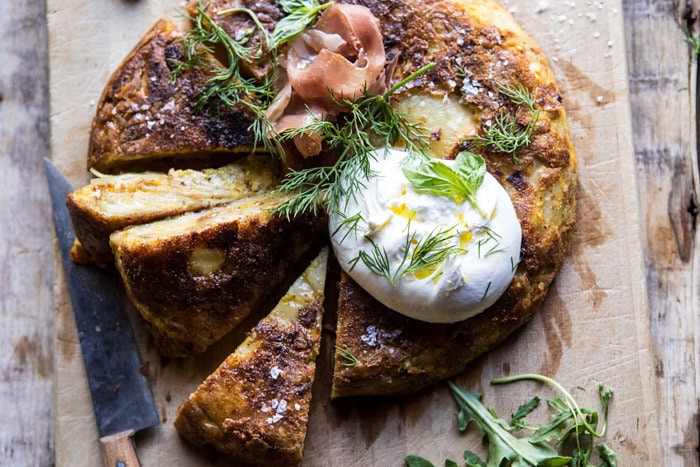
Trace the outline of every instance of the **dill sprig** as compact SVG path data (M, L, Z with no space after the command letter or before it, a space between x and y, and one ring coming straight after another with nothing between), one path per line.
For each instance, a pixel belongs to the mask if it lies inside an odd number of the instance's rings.
M349 347L344 347L334 346L337 350L338 355L347 361L342 362L342 365L348 367L353 367L361 363L359 359L353 355Z
M284 179L277 191L291 196L287 201L275 208L275 212L288 218L292 218L304 212L316 212L323 207L330 212L339 212L343 200L349 201L372 175L370 167L375 156L373 152L376 148L401 145L412 153L424 153L427 147L427 132L422 125L410 123L390 103L391 97L406 84L433 68L436 64L429 64L406 77L383 94L373 95L366 91L355 100L333 96L339 105L346 110L335 123L316 119L307 126L286 131L278 138L283 141L305 135L316 135L322 138L327 149L338 155L334 165L291 171Z
M337 227L330 236L335 237L342 229L346 229L345 233L338 243L342 244L350 233L354 233L357 237L357 231L360 222L364 220L361 211L352 216L347 216L342 212L339 211L336 213L338 217L342 218Z
M204 88L195 106L195 112L200 112L215 98L229 107L242 103L257 115L262 114L274 96L273 84L274 76L269 76L260 82L253 78L246 77L242 71L242 62L259 60L263 55L265 45L269 40L269 35L253 11L246 8L237 8L224 11L218 15L233 14L247 14L255 26L247 30L238 38L234 38L212 20L206 11L207 6L200 0L195 15L188 17L194 26L181 40L182 46L182 59L169 59L173 66L173 77L177 78L185 69L204 68L212 75L204 84ZM214 55L218 47L223 49L227 58L227 65L223 67L217 65L208 57ZM262 38L258 45L248 45L253 34L259 34Z
M503 112L497 115L483 136L478 135L468 138L475 146L480 147L488 146L498 152L509 154L513 154L521 148L529 146L532 141L532 135L535 126L539 118L540 111L536 110L527 126L523 126L518 123L512 115L507 112ZM514 155L514 162L518 162L518 158Z
M514 84L508 83L499 83L498 88L499 92L508 98L514 105L524 105L534 112L536 111L535 107L536 101L531 92L521 83Z
M514 84L510 83L501 83L497 85L500 94L508 98L513 105L520 106L525 106L533 113L529 123L525 126L518 123L514 114L508 111L502 111L495 117L483 135L476 135L466 139L477 147L490 147L497 152L513 155L513 162L518 163L518 158L514 155L519 149L529 146L532 141L532 135L536 124L539 119L540 111L535 108L536 100L532 93L521 83Z
M402 248L403 255L397 267L393 269L385 247L376 244L372 238L366 237L372 246L369 251L361 250L355 258L350 261L351 271L361 261L370 271L379 276L386 278L391 284L395 284L404 276L408 274L414 274L422 270L428 270L435 269L453 255L465 251L458 246L451 243L455 237L454 227L439 231L435 230L425 237L417 241L415 232L410 232L410 220L407 229L406 239Z

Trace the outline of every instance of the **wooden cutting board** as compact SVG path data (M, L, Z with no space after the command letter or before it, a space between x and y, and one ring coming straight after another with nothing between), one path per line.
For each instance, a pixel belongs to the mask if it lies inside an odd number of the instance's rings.
M485 403L506 417L513 409L533 395L554 396L548 389L527 382L501 388L488 385L497 376L522 373L540 373L555 377L588 407L598 408L596 382L602 381L616 389L607 441L618 454L619 465L661 465L646 299L640 242L637 192L633 160L621 0L566 2L551 0L508 0L506 5L549 56L568 109L573 141L580 156L580 184L577 227L572 250L542 309L528 325L491 353L477 360L458 381L463 387L483 393ZM86 183L85 158L90 122L103 87L124 56L159 17L176 18L184 3L164 0L48 0L50 63L51 124L54 161L76 186ZM331 371L322 361L330 356L332 342L325 338L315 389L305 455L306 465L401 465L405 454L421 454L439 465L445 457L461 460L463 449L479 450L480 438L473 432L464 437L457 432L455 405L443 384L415 395L390 399L363 398L331 402L329 398ZM178 406L233 348L241 333L226 339L201 357L182 361L162 359L155 353L138 315L130 310L163 424L137 436L138 452L144 466L177 465L226 465L226 461L210 451L194 449L179 439L172 424ZM60 267L56 268L56 453L58 466L100 465L96 430L75 326Z

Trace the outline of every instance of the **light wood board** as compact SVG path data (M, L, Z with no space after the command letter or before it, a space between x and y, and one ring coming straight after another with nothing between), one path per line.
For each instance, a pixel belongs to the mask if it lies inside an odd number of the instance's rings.
M632 147L621 1L574 2L511 0L506 5L550 57L569 113L572 137L580 158L580 180L578 225L571 252L542 309L528 325L495 351L477 360L459 380L463 386L483 393L485 402L504 416L534 393L552 396L546 389L527 384L493 388L487 382L504 374L539 372L554 376L589 406L597 407L596 381L603 381L617 390L607 441L618 454L620 465L657 465L661 464L646 297L641 252L637 193ZM161 16L175 18L180 4L163 0L129 1L49 0L49 20L51 115L54 160L76 185L86 182L85 157L89 127L96 102L109 75L145 31ZM454 404L443 384L416 395L393 399L361 399L333 402L328 401L329 370L319 369L305 454L308 465L401 465L405 454L418 453L440 464L447 455L458 460L465 448L478 448L479 437L458 435ZM164 424L138 436L138 449L144 465L226 465L224 460L209 452L192 449L175 435L172 423L177 407L226 354L236 336L214 347L204 358L179 362L160 359L153 351L143 328L133 317ZM56 451L58 465L98 465L99 452L77 336L60 274L56 286L57 319L56 362ZM588 388L587 393L575 389L576 385Z
M14 2L0 2L0 139L0 203L5 209L5 217L0 223L0 362L0 398L3 410L3 420L0 424L0 466L51 466L53 451L53 370L53 305L52 301L53 263L52 225L42 159L49 154L47 44L44 4L35 1L18 4Z

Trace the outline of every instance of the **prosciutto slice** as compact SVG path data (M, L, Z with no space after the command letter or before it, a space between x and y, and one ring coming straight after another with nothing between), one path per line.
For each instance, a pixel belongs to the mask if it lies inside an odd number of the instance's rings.
M315 28L324 35L310 31L295 39L288 53L287 74L294 90L304 101L330 107L337 106L337 100L332 97L353 99L357 97L378 78L384 67L386 59L378 21L367 8L362 6L341 4L332 6L322 14ZM343 44L338 44L337 37L342 38Z
M285 79L281 80L278 95L266 113L278 134L290 129L303 127L317 119L325 119L336 115L343 110L342 99L355 99L366 91L378 93L386 89L386 74L384 70L386 59L379 22L366 7L346 4L335 4L324 11L314 28L291 40L284 65ZM295 145L305 158L321 152L321 140L319 136L307 133L293 140Z

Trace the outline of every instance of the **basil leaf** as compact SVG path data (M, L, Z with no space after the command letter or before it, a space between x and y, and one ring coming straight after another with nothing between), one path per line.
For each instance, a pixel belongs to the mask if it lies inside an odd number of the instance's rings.
M486 172L486 165L484 159L480 156L467 151L464 151L459 153L455 161L455 171L461 175L473 192L473 195L476 196L476 192L483 182Z
M486 165L483 157L464 151L457 156L453 168L444 163L434 159L425 159L416 167L404 167L403 173L417 192L422 193L453 198L458 202L468 200L483 217L488 217L478 205L477 192L483 183L486 172Z
M320 12L330 6L332 2L321 4L316 0L280 0L280 6L288 15L278 21L272 34L270 40L270 49L275 49L287 42L308 28L313 23Z
M448 458L448 459L445 460L445 467L458 467L458 464L453 460Z

